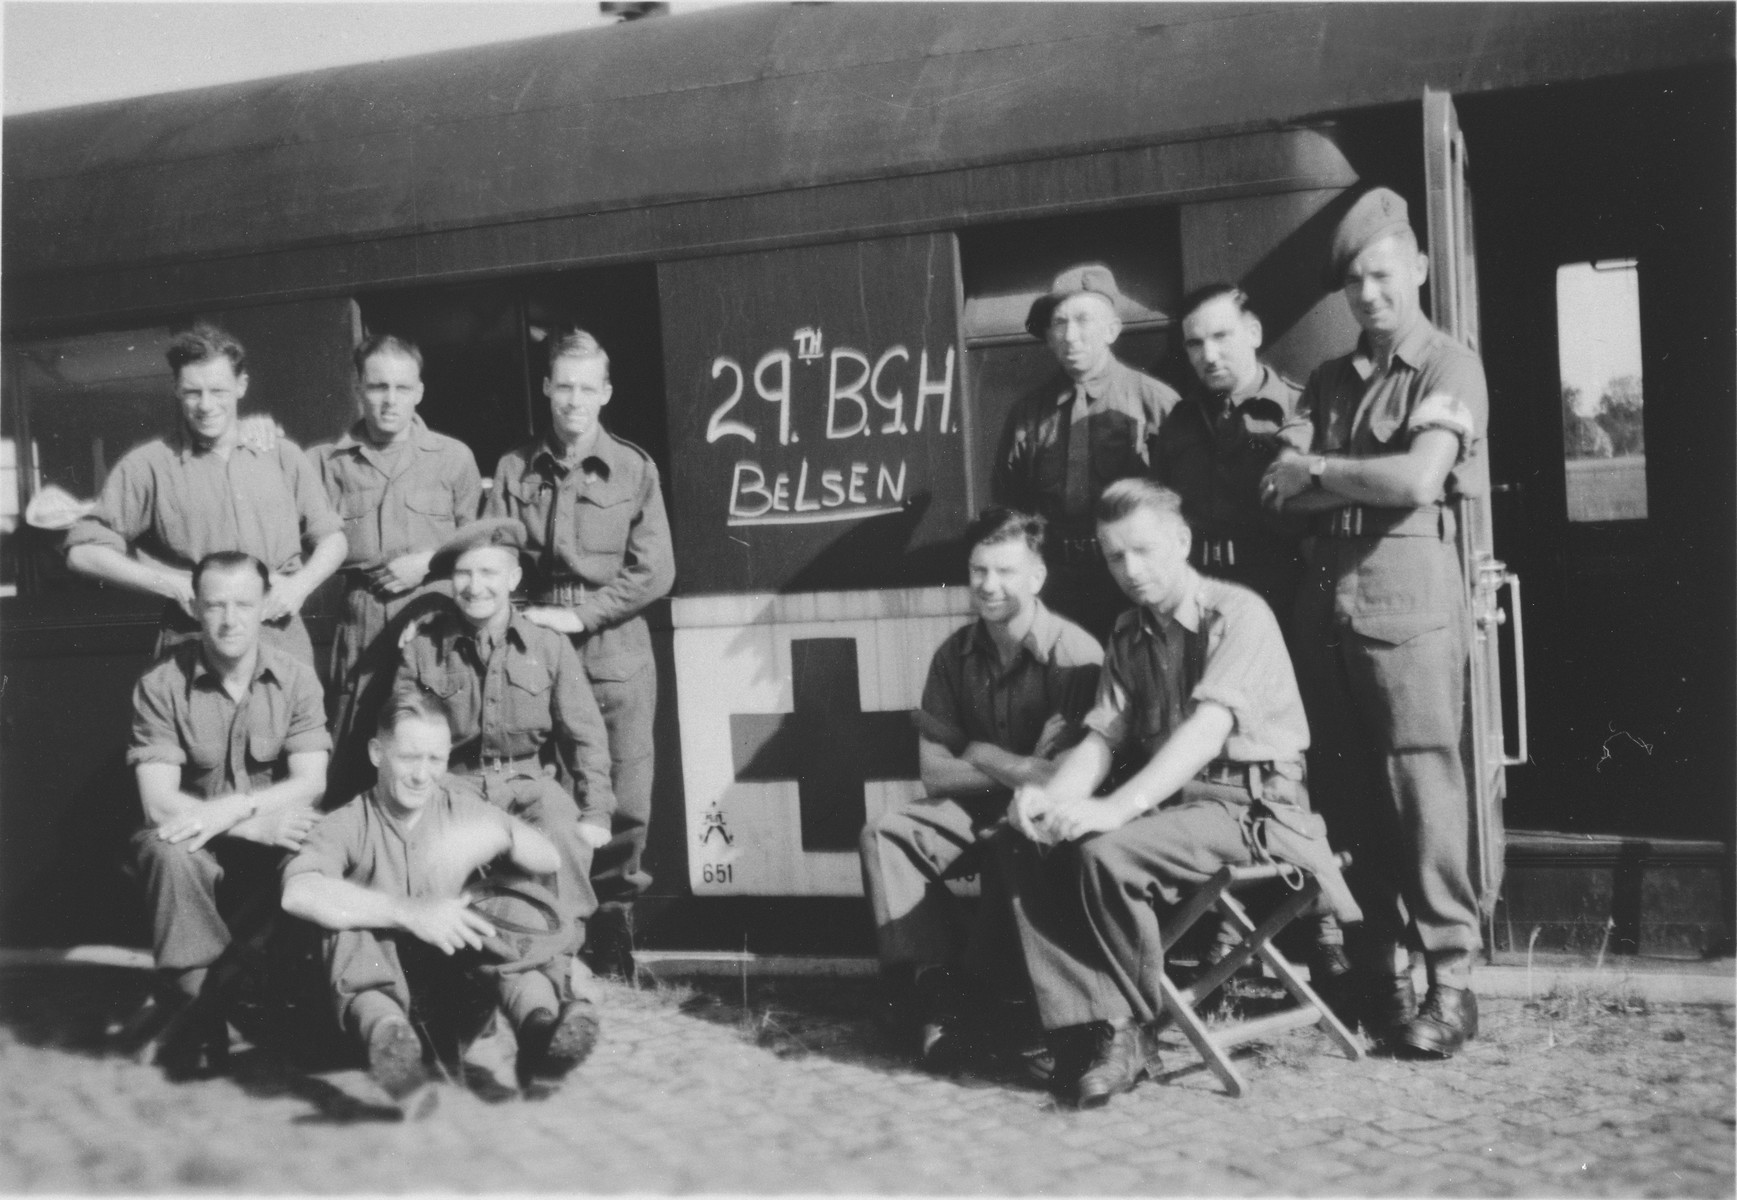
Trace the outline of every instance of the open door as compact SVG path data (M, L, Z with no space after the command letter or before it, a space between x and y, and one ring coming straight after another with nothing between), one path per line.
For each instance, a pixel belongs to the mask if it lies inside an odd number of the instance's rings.
M1505 767L1527 761L1525 691L1519 578L1495 557L1490 498L1486 495L1458 500L1458 544L1469 595L1470 645L1468 708L1463 752L1472 786L1469 854L1488 948L1494 945L1492 922L1503 873L1505 849L1503 803L1506 793ZM1439 327L1475 350L1479 349L1478 292L1466 147L1451 95L1426 88L1423 106L1432 318ZM1508 622L1508 613L1513 613L1513 656L1518 742L1515 754L1508 754L1504 725L1499 628ZM1511 590L1508 612L1499 605L1503 588Z

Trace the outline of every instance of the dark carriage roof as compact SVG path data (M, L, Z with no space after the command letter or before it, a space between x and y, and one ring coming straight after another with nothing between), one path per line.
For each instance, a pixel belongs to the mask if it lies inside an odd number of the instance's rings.
M1183 138L1195 132L1279 123L1348 108L1416 99L1425 83L1459 93L1731 59L1732 8L1701 4L1043 5L846 4L736 7L401 60L13 117L4 122L5 267L15 278L447 230L701 198L748 195Z

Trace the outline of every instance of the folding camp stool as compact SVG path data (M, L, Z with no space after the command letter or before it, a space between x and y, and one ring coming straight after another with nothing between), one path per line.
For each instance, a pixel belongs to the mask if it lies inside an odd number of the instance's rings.
M1248 1090L1246 1081L1228 1055L1237 1045L1313 1024L1322 1030L1355 1062L1366 1057L1362 1046L1272 942L1273 937L1311 907L1322 889L1313 874L1290 864L1223 867L1179 906L1165 927L1165 943L1172 945L1203 916L1214 911L1243 938L1219 961L1209 964L1188 987L1178 987L1161 968L1155 973L1165 1009L1159 1021L1175 1021L1231 1095L1239 1098ZM1256 956L1267 966L1297 1003L1275 1012L1209 1029L1197 1010L1200 1002ZM1299 872L1305 877L1303 885L1292 891L1257 926L1234 893ZM1351 860L1347 853L1337 856L1342 868Z

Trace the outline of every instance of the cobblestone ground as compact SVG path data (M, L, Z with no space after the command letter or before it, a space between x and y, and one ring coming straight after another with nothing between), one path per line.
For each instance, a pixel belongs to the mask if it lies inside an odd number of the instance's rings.
M400 1122L359 1069L310 1070L261 1051L239 1051L230 1077L175 1085L151 1069L91 1049L93 1031L140 996L139 973L63 966L0 971L0 1192L268 1192L547 1191L1241 1195L1571 1195L1730 1196L1733 1191L1733 1029L1730 1009L1652 1008L1603 992L1486 1004L1483 1036L1452 1063L1346 1062L1314 1030L1287 1035L1242 1059L1252 1093L1233 1101L1182 1047L1165 1056L1166 1077L1094 1113L1058 1110L1045 1093L999 1078L936 1079L906 1067L874 1024L863 984L786 982L641 989L604 985L604 1038L591 1062L549 1098L488 1103L473 1090L446 1084L438 1110L423 1122Z

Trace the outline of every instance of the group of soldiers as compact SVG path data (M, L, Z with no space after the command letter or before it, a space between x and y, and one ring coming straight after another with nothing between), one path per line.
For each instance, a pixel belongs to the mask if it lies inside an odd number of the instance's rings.
M133 449L116 464L93 511L66 535L68 566L103 583L165 597L155 662L136 684L129 751L145 818L131 849L151 914L158 989L139 1023L156 1058L175 1074L209 1071L227 1050L226 1008L240 971L282 927L278 908L318 927L334 1013L394 1098L426 1093L428 1052L475 1037L499 1007L513 1025L519 1085L562 1077L589 1053L598 1032L586 967L576 956L603 903L624 927L631 902L651 881L642 866L652 789L651 723L657 684L642 609L671 589L675 572L657 470L647 454L608 433L598 418L611 396L607 352L583 330L553 339L548 361L549 434L503 456L487 489L469 448L422 422L422 355L411 341L371 335L353 354L361 418L337 442L303 453L269 419L237 415L250 381L243 347L222 329L202 324L173 338L167 354L182 418L173 434ZM342 578L342 609L324 693L300 610L334 572ZM515 879L530 925L480 911L475 889L489 877Z
M1180 329L1194 379L1182 395L1115 357L1124 298L1101 263L1066 270L1033 306L1027 327L1053 350L1063 374L1013 407L994 475L996 501L964 534L975 618L936 651L917 717L924 798L866 827L861 856L887 984L928 1065L946 1067L999 1026L1035 1074L1082 1107L1103 1104L1152 1072L1167 911L1223 865L1277 860L1324 881L1309 960L1316 987L1345 1020L1399 1053L1447 1058L1478 1030L1469 971L1481 934L1465 858L1468 799L1460 752L1467 645L1453 501L1484 489L1485 381L1476 355L1434 328L1420 310L1427 269L1401 196L1375 188L1352 205L1335 233L1328 272L1363 334L1300 389L1259 359L1263 328L1241 289L1215 284L1184 299ZM607 352L582 330L552 339L545 380L550 432L502 458L486 488L469 448L423 424L420 350L395 335L369 336L353 355L361 419L338 441L304 454L265 419L237 415L249 382L244 348L222 330L203 324L175 337L167 354L182 418L174 434L129 451L65 542L69 567L104 583L165 597L156 660L136 685L130 750L145 819L131 846L153 919L159 1059L176 1072L207 1070L228 1045L223 1003L238 959L283 910L319 929L332 1010L389 1094L422 1094L431 1049L461 1045L501 1012L512 1025L520 1085L561 1077L589 1053L598 1024L579 951L602 906L619 915L651 881L641 864L651 797L656 679L642 609L671 589L675 572L656 466L599 422L611 394ZM342 610L324 693L300 610L332 574L342 578ZM506 878L549 922L543 935L479 904L479 889ZM968 920L945 885L966 872L982 876L982 901ZM1414 996L1407 947L1424 953L1430 988Z
M1432 325L1420 307L1428 269L1402 196L1382 187L1361 195L1336 227L1325 284L1341 293L1362 332L1353 351L1319 366L1301 390L1259 359L1263 327L1239 288L1215 284L1183 300L1180 329L1194 379L1183 395L1115 358L1123 297L1103 264L1068 269L1032 307L1028 328L1048 343L1064 373L1013 408L995 478L996 501L966 532L974 620L936 651L917 717L924 800L888 812L865 827L860 849L890 1007L926 1065L948 1070L997 1034L1030 1072L1080 1107L1100 1106L1153 1073L1168 912L1222 867L1273 861L1308 870L1324 885L1309 961L1315 988L1346 1024L1396 1055L1446 1059L1478 1032L1470 969L1482 937L1466 856L1469 801L1461 751L1468 644L1453 500L1484 492L1487 389L1478 357ZM955 903L946 882L977 873L983 894L973 916ZM1416 998L1409 950L1422 951L1429 990ZM1228 932L1203 953L1224 956Z

